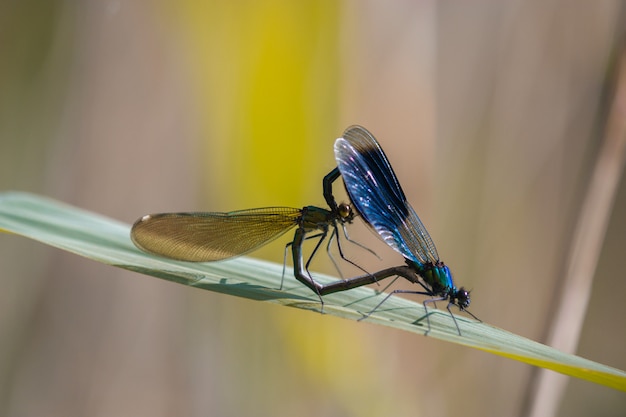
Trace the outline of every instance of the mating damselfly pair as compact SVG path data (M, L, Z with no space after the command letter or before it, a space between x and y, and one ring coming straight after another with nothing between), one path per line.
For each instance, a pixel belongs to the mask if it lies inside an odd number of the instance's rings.
M407 199L385 154L373 135L362 126L350 126L335 143L334 149L337 166L323 178L323 194L329 208L307 206L300 209L288 207L268 207L222 213L167 213L146 215L137 220L131 229L131 237L136 246L144 251L171 259L196 262L218 261L248 253L297 227L291 245L295 278L315 292L320 298L324 295L374 283L389 277L402 277L420 286L420 290L395 290L388 294L374 310L381 306L389 296L399 293L419 294L432 297L423 301L429 332L431 328L427 304L447 300L447 308L460 336L461 331L450 309L452 304L479 320L466 309L470 303L470 291L455 286L450 270L440 259L436 248L429 234ZM316 281L308 271L311 260L323 242L327 240L327 249L335 239L342 258L351 263L343 254L339 240L339 227L345 228L358 215L388 245L404 257L405 264L376 272L323 284ZM341 176L352 204L337 204L333 192L333 183ZM311 238L318 238L317 244L305 263L303 255L303 241Z

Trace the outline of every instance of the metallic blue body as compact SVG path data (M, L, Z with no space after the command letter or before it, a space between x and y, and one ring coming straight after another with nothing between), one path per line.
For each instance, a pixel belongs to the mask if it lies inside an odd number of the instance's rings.
M392 168L380 146L371 133L361 126L351 126L344 133L343 137L336 140L334 148L337 164L352 203L368 225L391 247L405 257L408 264L422 277L431 296L442 296L463 309L468 305L457 304L457 291L449 268L441 262L436 248L429 234L414 210L408 202Z

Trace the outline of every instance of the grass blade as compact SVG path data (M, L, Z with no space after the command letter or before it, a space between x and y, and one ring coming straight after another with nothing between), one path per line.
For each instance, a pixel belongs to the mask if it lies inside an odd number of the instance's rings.
M320 311L318 295L294 280L287 280L285 289L279 290L283 265L243 257L228 261L202 264L171 261L143 253L134 246L129 237L130 229L129 225L37 195L17 192L0 193L0 231L20 235L100 262L179 283L216 292L308 310ZM626 391L626 372L560 351L484 323L479 323L462 316L456 316L463 333L460 338L447 311L434 310L429 313L432 329L428 336L478 349L620 390ZM392 297L366 321L423 335L426 329L424 309L421 303L396 297ZM373 308L384 296L371 288L358 288L325 296L324 313L356 321ZM336 280L332 277L315 274L321 282Z

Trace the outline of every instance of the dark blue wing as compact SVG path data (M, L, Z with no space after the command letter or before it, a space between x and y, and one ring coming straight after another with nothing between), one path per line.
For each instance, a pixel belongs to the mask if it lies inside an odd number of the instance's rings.
M405 257L422 265L429 262L434 264L439 261L439 256L432 240L418 216L408 202L383 151L371 133L361 126L351 126L344 132L343 137L336 140L334 148L336 161L353 204L365 220L381 237L387 244Z

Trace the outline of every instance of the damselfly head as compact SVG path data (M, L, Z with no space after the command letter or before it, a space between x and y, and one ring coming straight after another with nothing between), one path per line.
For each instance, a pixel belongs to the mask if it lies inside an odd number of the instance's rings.
M464 287L459 288L454 295L455 300L456 298L456 303L455 303L459 308L462 311L466 309L470 304L470 291L465 290Z
M341 221L351 223L354 218L355 215L351 205L347 203L341 202L337 207L337 212L339 216Z

